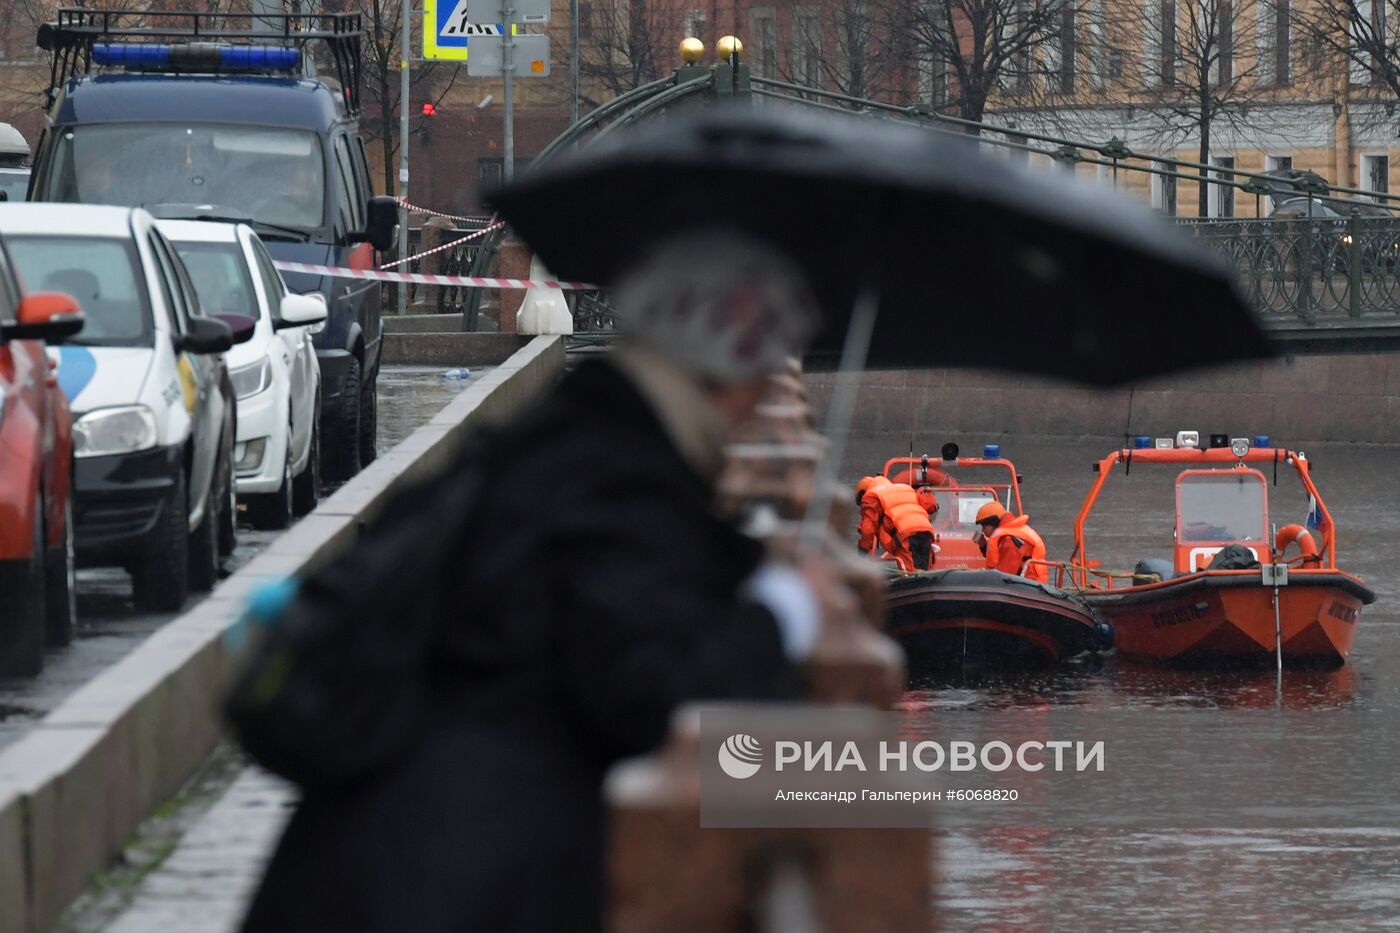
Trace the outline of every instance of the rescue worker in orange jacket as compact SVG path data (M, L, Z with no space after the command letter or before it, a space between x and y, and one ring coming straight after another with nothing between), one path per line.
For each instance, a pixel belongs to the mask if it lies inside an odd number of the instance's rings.
M856 503L860 513L858 529L858 548L862 553L872 554L879 539L882 512L879 499L873 495L873 490L891 482L885 475L876 474L862 478L856 485Z
M1029 524L1029 517L1025 515L1013 516L994 499L980 508L975 519L983 535L983 549L986 556L986 566L1013 575L1020 575L1044 583L1049 581L1048 569L1042 563L1028 563L1028 561L1046 561L1046 549L1042 539Z
M933 557L933 527L927 510L912 487L904 484L888 483L868 489L866 496L878 500L880 511L879 535L881 544L889 555L906 571L931 569Z

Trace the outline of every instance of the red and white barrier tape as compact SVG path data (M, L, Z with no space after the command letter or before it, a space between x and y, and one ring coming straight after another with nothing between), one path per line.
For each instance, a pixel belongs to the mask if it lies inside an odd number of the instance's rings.
M597 286L585 283L548 280L529 280L390 272L373 269L358 269L285 261L277 261L273 264L281 271L325 276L393 282L406 282L425 285L512 289L540 288L574 290L597 290Z
M399 199L398 203L407 210L411 212L420 213L452 220L473 221L478 221L482 218L463 215L457 215L441 212L415 205L405 199Z
M480 237L504 225L499 222L494 222L486 228L433 248L413 255L401 260L397 260L381 265L379 269L388 269L409 263L417 259L447 250L463 243Z

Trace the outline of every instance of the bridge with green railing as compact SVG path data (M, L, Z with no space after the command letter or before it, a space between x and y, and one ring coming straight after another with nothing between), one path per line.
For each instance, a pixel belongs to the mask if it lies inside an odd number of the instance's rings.
M1138 178L1162 177L1238 191L1255 198L1256 214L1263 214L1263 198L1291 201L1295 209L1268 217L1217 219L1175 218L1176 223L1236 268L1241 289L1256 309L1265 328L1291 352L1337 352L1400 349L1400 197L1331 185L1314 173L1296 173L1292 179L1134 151L1117 138L1098 142L1072 139L942 115L926 105L905 106L752 75L738 53L743 46L721 39L721 61L702 66L695 45L681 49L687 60L666 77L642 85L597 108L561 133L533 160L535 165L643 120L697 106L738 101L760 106L789 106L830 111L851 118L895 120L965 140L972 136L982 148L1028 160L1034 155L1060 166L1097 165L1114 186ZM604 294L582 293L570 296L577 334L606 336L614 322ZM473 249L469 265L480 269L499 246L499 231ZM475 319L481 291L464 300L465 319Z

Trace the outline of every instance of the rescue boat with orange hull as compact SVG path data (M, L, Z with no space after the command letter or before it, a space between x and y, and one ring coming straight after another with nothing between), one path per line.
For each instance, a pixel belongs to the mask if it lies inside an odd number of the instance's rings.
M1114 451L1094 465L1098 476L1076 518L1074 555L1053 580L1077 587L1084 599L1113 630L1116 648L1122 655L1150 660L1210 665L1336 666L1343 664L1351 652L1362 607L1375 601L1375 594L1360 579L1336 567L1336 525L1312 479L1310 463L1302 453L1267 446L1267 437L1254 440L1221 438L1210 448L1177 444L1149 447L1138 438L1139 448ZM1174 560L1140 560L1132 570L1107 571L1087 554L1085 525L1109 476L1117 467L1165 465L1177 468ZM1295 475L1307 500L1299 521L1272 532L1268 479L1260 468L1272 468L1275 485L1280 468Z
M908 456L888 459L881 473L895 482L931 487L940 507L931 518L936 537L934 563L932 571L893 573L888 586L886 632L903 645L909 664L916 671L934 671L969 665L1005 668L1050 666L1079 653L1107 648L1112 635L1078 596L1022 576L1012 576L987 568L975 516L986 503L998 500L1012 515L1023 515L1019 473L994 444L985 446L982 457L960 457L956 444L947 444L938 458Z

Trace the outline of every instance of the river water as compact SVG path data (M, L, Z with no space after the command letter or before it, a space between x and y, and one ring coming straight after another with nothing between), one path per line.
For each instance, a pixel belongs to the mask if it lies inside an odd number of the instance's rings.
M997 680L952 678L911 688L902 705L915 730L938 731L974 723L1030 731L1055 716L1091 722L1108 747L1110 773L1054 814L1025 806L1012 818L934 831L939 870L933 893L939 924L947 928L1114 929L1295 929L1400 925L1400 810L1393 802L1400 755L1400 582L1393 566L1400 541L1400 449L1305 446L1316 481L1338 525L1338 566L1365 579L1379 598L1363 611L1351 661L1334 671L1242 672L1199 672L1130 664L1113 657ZM1123 440L1032 442L993 437L1022 472L1024 504L1054 559L1069 556L1074 517L1094 478L1090 465ZM1171 467L1114 474L1088 528L1089 552L1109 566L1130 567L1139 557L1171 555ZM842 473L850 481L908 450L907 438L879 437L853 440ZM1291 475L1282 472L1270 498L1276 524L1300 520L1306 504ZM1181 730L1173 754L1156 755L1166 725ZM930 439L930 452L949 439L976 455L984 438Z

